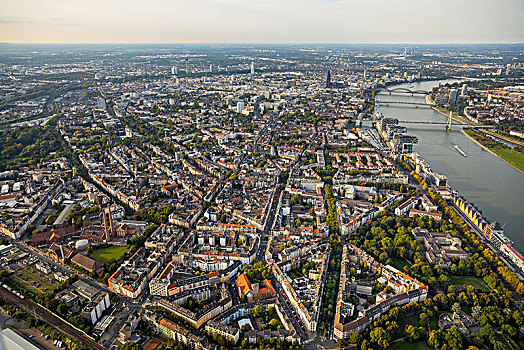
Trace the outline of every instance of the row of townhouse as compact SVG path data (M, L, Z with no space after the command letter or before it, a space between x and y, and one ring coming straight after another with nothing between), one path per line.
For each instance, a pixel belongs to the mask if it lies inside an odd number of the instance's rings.
M200 310L193 312L181 306L174 302L164 299L159 300L157 304L172 313L190 323L195 328L200 328L203 324L212 319L233 306L233 302L226 285L222 284L220 288L221 299L217 302L209 305Z

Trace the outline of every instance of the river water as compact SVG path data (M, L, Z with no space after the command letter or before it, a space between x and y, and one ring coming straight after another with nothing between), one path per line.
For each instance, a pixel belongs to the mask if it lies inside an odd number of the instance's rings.
M450 186L479 208L489 221L499 221L504 227L504 231L509 238L514 241L519 250L524 252L524 174L497 157L484 150L463 134L460 126L453 125L451 132L446 132L445 125L430 125L405 123L409 134L417 136L420 142L413 149L423 157L433 170L448 177ZM446 122L447 118L427 107L414 108L408 105L386 105L382 103L376 108L387 117L393 117L400 120L413 121ZM410 101L424 103L424 95L418 95L379 93L377 99L383 101ZM438 85L439 81L424 82L405 84L394 86L427 91ZM462 157L453 146L458 145L469 157ZM453 82L459 80L444 80L439 83Z

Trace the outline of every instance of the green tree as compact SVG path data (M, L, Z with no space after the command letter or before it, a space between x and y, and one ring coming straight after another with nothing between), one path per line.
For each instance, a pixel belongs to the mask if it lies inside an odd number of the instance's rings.
M451 311L456 314L460 314L461 310L460 304L456 302L452 305Z
M143 350L143 349L142 345L134 343L135 342L128 342L126 343L120 347L119 346L119 350Z
M370 331L370 341L375 344L376 344L380 347L385 349L389 347L390 337L385 330L381 327L376 327Z
M406 337L410 340L408 341L413 342L417 341L417 334L416 329L413 325L408 324L405 331L406 333Z
M420 326L424 327L426 330L429 324L429 321L427 313L424 313L424 312L419 315L419 322Z
M256 318L260 317L261 313L261 307L258 305L254 306L251 310L251 314Z
M357 332L352 332L349 338L350 343L353 344L358 344L360 342L361 338L360 334Z
M476 319L477 319L481 316L482 312L482 307L478 305L472 307L472 317Z
M276 319L274 318L270 320L269 325L272 329L276 329L280 326L280 322Z

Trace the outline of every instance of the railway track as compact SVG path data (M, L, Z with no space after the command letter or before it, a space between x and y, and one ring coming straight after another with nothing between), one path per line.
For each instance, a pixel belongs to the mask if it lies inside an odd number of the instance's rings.
M39 305L29 300L23 299L12 293L4 288L0 288L0 295L30 315L35 316L48 323L70 338L90 347L91 350L107 350L91 338L68 323L62 320Z

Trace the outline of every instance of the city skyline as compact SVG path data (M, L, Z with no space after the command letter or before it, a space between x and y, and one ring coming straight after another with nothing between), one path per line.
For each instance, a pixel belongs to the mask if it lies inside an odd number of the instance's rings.
M154 44L0 44L0 308L4 329L0 331L0 343L13 344L12 350L45 349L100 350L182 350L273 349L278 350L455 349L472 350L524 348L524 44ZM114 10L95 5L92 11L105 15Z
M85 3L74 1L50 0L38 1L27 0L14 2L1 1L2 13L0 17L0 42L21 43L353 43L385 43L420 44L461 43L518 43L524 41L524 2L515 0L491 1L457 1L446 0L436 3L424 0L413 3L407 0L389 1L343 1L328 0L288 1L261 0L243 1L234 0L181 2L154 1L146 4L138 1L125 2L117 0L107 2L99 1Z

